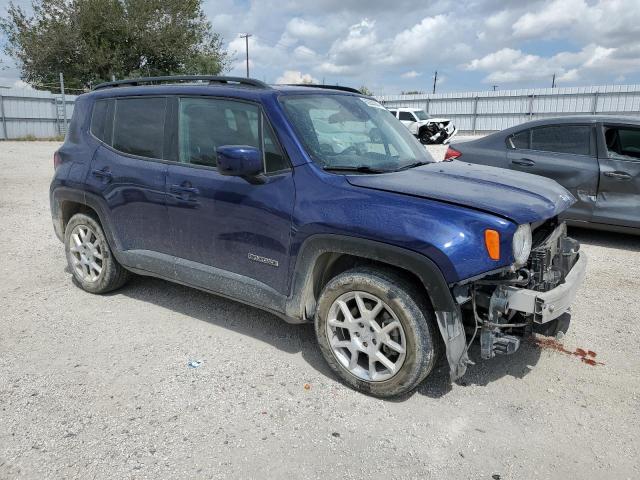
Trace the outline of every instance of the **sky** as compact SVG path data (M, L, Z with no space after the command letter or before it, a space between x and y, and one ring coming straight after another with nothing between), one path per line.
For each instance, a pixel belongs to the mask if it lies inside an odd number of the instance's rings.
M550 87L555 72L557 86L577 86L640 83L640 0L457 0L360 0L205 0L203 7L215 31L221 34L234 59L228 74L245 76L245 40L238 35L250 32L249 48L251 76L272 83L297 83L304 81L360 87L364 85L377 95L394 94L404 91L432 91L434 72L438 71L437 92L470 91L538 87ZM0 53L5 69L0 71L0 85L14 85L19 79L19 71L10 59ZM0 15L6 15L7 0L0 0ZM27 0L18 0L18 4L29 4Z

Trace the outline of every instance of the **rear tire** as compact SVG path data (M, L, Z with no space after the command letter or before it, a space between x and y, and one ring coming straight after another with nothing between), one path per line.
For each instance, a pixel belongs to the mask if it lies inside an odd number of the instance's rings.
M70 219L65 228L65 251L68 264L75 280L80 287L90 293L103 294L121 287L128 280L128 271L119 264L112 253L100 224L90 215L80 213L75 215Z
M393 397L409 392L425 379L435 365L437 358L437 339L435 334L433 314L427 305L424 292L417 289L401 276L393 272L369 267L359 267L347 271L331 279L321 293L315 319L316 334L323 356L331 368L346 384L359 391L379 397Z

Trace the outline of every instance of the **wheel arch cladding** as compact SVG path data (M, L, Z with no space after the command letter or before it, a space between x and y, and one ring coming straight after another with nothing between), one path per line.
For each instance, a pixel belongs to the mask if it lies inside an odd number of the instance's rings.
M318 275L314 270L318 268L324 269L331 266L331 259L338 255L347 255L377 262L409 272L420 280L434 311L442 338L446 348L447 359L450 366L450 375L452 380L460 377L465 373L468 360L466 349L466 339L460 310L451 293L442 273L436 264L426 256L395 246L362 238L337 235L314 235L306 240L301 247L293 270L289 297L286 306L286 315L295 318L311 318L315 312Z

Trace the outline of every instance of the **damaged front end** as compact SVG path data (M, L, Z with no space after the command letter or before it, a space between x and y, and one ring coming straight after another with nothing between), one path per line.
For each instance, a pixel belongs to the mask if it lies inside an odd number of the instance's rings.
M518 350L523 338L533 333L549 336L558 336L566 332L570 318L570 307L585 276L587 260L577 241L567 236L566 225L555 218L536 227L533 233L533 245L526 264L518 268L513 267L454 287L454 295L461 306L466 330L472 341L479 336L482 359L488 359L498 355L511 354Z
M427 124L423 125L419 128L417 136L421 143L425 145L432 144L448 144L450 141L457 132L457 128L448 120L443 120L441 121L429 121Z

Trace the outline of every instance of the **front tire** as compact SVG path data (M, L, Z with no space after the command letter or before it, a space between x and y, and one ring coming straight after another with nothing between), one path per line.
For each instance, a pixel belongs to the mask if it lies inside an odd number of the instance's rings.
M91 216L80 213L75 215L70 219L65 228L65 251L68 265L78 285L83 289L91 293L102 294L116 289L122 286L128 278L128 272L117 262L112 253L100 224Z
M315 325L316 334L323 356L335 373L352 388L377 397L393 397L413 390L432 370L436 361L436 341L433 316L426 303L424 294L402 277L390 271L364 267L349 270L331 279L322 291L316 312Z

